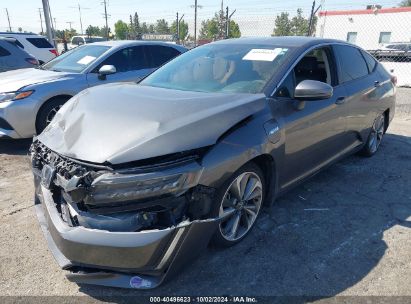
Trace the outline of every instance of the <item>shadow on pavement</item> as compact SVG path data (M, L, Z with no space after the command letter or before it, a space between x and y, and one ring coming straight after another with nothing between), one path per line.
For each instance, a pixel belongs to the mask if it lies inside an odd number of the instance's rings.
M19 140L11 139L0 139L0 154L20 155L24 155L28 154L28 151L32 141L31 137L30 139L17 139Z

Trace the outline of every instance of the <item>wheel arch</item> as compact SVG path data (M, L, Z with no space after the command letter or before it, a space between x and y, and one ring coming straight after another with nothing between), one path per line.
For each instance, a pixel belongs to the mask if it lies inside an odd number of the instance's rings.
M73 95L67 94L61 94L49 98L44 101L41 105L36 114L35 125L37 135L38 133L38 123L39 115L43 109L44 109L47 104L56 100L61 99L67 101L71 98L73 97Z

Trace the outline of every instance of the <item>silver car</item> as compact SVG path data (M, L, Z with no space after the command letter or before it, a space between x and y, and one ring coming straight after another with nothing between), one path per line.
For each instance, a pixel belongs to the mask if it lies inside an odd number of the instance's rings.
M0 137L17 138L27 138L40 133L47 126L61 106L73 96L86 88L111 82L137 82L166 62L186 51L184 47L168 43L143 41L109 41L95 43L81 46L66 53L37 68L23 69L2 73L0 79Z

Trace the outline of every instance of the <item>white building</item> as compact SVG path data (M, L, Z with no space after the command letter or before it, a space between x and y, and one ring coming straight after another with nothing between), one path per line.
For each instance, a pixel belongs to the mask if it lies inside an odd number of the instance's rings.
M366 49L371 50L380 48L381 44L393 42L407 42L411 41L411 7L400 7L396 8L376 8L361 10L329 11L323 11L319 13L316 31L316 37L333 38L351 42L360 46Z

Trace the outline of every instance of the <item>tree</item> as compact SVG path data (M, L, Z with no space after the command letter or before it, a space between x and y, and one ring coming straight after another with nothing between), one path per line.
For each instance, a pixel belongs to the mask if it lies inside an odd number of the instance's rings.
M139 20L139 16L138 16L137 12L135 12L133 20L133 31L137 37L140 36L141 36L141 29Z
M166 20L164 19L160 19L156 21L155 30L156 33L161 34L170 34L170 29Z
M402 7L406 7L411 6L411 0L404 0L398 5Z
M298 7L297 11L297 15L293 17L290 23L291 27L291 35L298 36L303 36L307 34L309 25L309 20L303 17L302 14L302 9Z
M292 29L291 23L289 17L289 13L283 12L279 15L277 15L275 22L275 26L273 36L286 36L291 35L291 27Z
M212 39L214 40L219 39L225 39L226 26L227 22L226 17L222 8L220 11L215 13L214 17L212 19L208 19L202 22L201 25L199 39ZM240 31L239 26L234 20L230 20L228 38L237 38L241 36L241 32Z
M235 21L231 20L230 19L229 33L228 37L231 38L237 38L241 37L241 32L239 26Z
M188 23L186 23L183 19L180 23L179 34L179 38L180 40L184 40L187 37L188 33ZM171 26L170 28L170 32L173 34L176 34L177 32L177 21L174 21Z
M106 37L107 31L107 30L106 26L104 26L100 28L100 32L99 32L98 36L105 37ZM111 32L110 26L108 29L109 36Z
M275 27L273 32L273 36L304 36L308 34L309 24L309 18L302 17L303 12L301 8L297 8L297 13L291 20L288 12L283 12L276 17L275 23ZM312 29L314 30L316 25L317 19L315 15L312 23Z
M100 36L101 32L101 29L97 26L95 26L89 25L86 30L86 35L91 36Z
M118 20L114 25L115 29L115 34L117 39L123 40L126 39L128 31L128 25L124 22L122 20Z
M21 32L23 31L22 27L18 27L18 31Z

